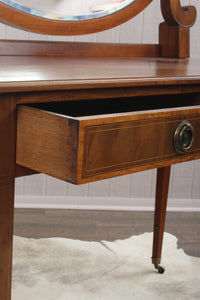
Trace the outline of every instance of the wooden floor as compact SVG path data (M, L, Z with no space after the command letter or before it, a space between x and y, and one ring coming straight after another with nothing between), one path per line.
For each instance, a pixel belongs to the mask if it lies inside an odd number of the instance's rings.
M15 209L15 235L38 238L51 237L64 237L83 240L91 241L123 239L146 232L152 232L153 224L153 213L149 212L133 212L111 211L94 211L72 210L56 210L34 209ZM174 234L178 239L178 247L183 249L187 254L200 257L200 213L189 212L187 213L178 212L180 213L171 212L167 214L166 226L165 231Z

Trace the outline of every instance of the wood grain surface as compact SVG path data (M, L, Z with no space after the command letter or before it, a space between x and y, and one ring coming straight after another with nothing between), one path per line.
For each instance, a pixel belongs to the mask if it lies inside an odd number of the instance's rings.
M163 239L163 235L165 227L166 209L167 205L168 195L169 184L170 178L171 166L170 166L162 168L158 168L157 172L156 193L155 205L154 224L154 230L153 247L152 260L153 264L160 264L161 258L162 247Z
M76 168L78 141L78 121L64 117L60 117L43 111L22 106L18 108L17 135L17 154L16 161L18 164L36 171L42 172L67 181L76 181Z
M190 33L189 29L184 27L178 26L170 26L165 22L160 24L159 29L159 43L161 47L161 52L163 57L189 58L190 54Z
M180 0L172 0L174 1L168 0L161 0L161 9L163 16L168 24L171 25L178 25L187 28L191 27L194 23L196 19L196 11L195 7L190 5L188 6L182 6L182 4Z
M15 113L16 115L15 106L15 102L14 98L12 94L5 95L1 93L0 98L0 144L0 300L10 300L11 298L12 253L13 229L14 200L14 185L15 163Z
M183 114L182 116L170 117L163 117L156 114L150 119L141 118L141 120L135 121L130 120L126 121L118 120L115 124L114 122L106 125L91 125L85 128L84 135L83 166L82 174L83 178L91 177L99 175L107 174L106 177L113 172L127 169L127 173L135 170L139 167L151 165L153 168L155 163L167 161L170 165L172 158L173 160L185 157L187 161L187 155L199 154L200 146L200 137L198 133L200 125L200 109L198 113L193 115ZM195 129L195 141L191 150L181 156L175 152L173 144L173 139L175 131L178 125L183 120L187 120L192 124Z
M174 107L165 109L161 109L164 104L164 100L170 102L169 98L157 98L161 103L158 110L152 108L154 106L149 106L148 99L139 98L137 104L135 99L127 101L119 100L112 103L104 101L94 103L88 107L87 103L82 102L54 103L35 105L37 108L25 106L18 106L17 143L17 163L25 167L68 181L75 183L84 183L139 171L157 167L161 164L168 165L182 161L187 161L199 157L200 143L199 129L200 125L200 106L188 107ZM173 139L175 131L179 123L184 120L191 122L195 132L195 139L192 147L188 152L181 155L176 152L173 145ZM128 112L122 113L123 109L123 104L127 111L126 105L130 105ZM105 114L104 110L108 113L110 109L115 109L115 113ZM183 106L184 99L180 98ZM120 113L116 113L119 108ZM143 112L139 110L143 108ZM97 111L99 115L95 114Z
M50 56L79 57L144 57L161 57L161 47L157 44L131 44L97 43L71 42L62 42L34 41L0 40L0 55L8 56Z
M200 61L195 59L175 59L153 58L80 58L53 57L11 56L0 56L0 92L30 91L39 90L37 91L54 90L64 90L86 89L128 87L167 86L173 86L190 85L192 90L193 85L200 85L200 79L199 71L200 67Z

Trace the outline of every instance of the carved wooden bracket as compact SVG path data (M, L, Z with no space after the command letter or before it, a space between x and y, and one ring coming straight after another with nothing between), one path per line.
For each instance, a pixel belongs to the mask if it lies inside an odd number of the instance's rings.
M161 0L161 8L163 16L167 24L171 26L176 25L178 25L182 27L187 28L191 27L195 22L196 18L196 8L193 6L186 6L182 7L180 1L181 0Z
M196 17L196 11L195 7L191 6L181 6L180 0L161 0L161 9L165 22L161 23L159 29L159 43L161 46L162 52L162 56L166 57L177 58L186 58L190 56L190 32L189 28L195 23Z

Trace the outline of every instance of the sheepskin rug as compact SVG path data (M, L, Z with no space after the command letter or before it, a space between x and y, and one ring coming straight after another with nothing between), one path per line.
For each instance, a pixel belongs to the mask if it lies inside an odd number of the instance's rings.
M14 236L13 282L12 295L12 300L106 300L144 300L142 299L153 300L161 299L185 300L200 299L200 259L186 255L182 249L177 249L177 241L176 237L166 232L164 237L162 266L166 269L164 274L158 274L151 263L152 233L146 233L138 236L133 236L125 240L117 240L113 242L104 241L98 242L88 242L63 238L31 239Z

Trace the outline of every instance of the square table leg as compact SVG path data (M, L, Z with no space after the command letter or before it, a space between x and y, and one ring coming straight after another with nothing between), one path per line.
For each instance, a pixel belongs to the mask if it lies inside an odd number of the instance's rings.
M171 166L167 166L169 167L163 167L158 169L157 172L156 195L155 207L154 224L154 228L153 249L152 262L159 273L163 273L165 269L160 266L159 265L161 260L161 256L163 240L163 236L165 224L166 212L169 184L170 178L170 174Z
M0 300L11 300L11 290L12 268L12 255L13 233L14 200L14 189L15 167L15 121L16 107L13 94L1 94L0 97Z

